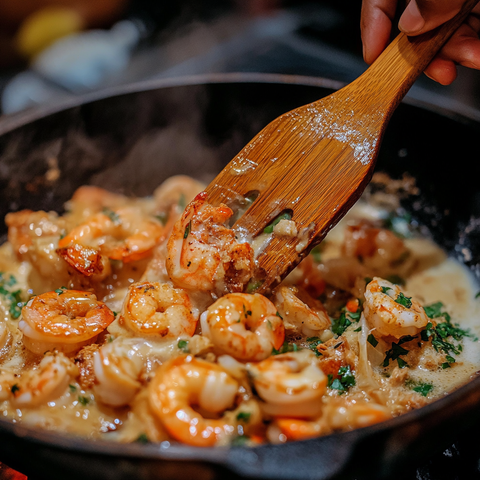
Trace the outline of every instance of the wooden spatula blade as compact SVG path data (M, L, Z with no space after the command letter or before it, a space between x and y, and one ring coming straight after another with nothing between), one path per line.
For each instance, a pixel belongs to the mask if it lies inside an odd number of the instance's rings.
M466 0L456 16L433 31L412 38L402 33L397 36L371 67L353 82L330 96L286 113L270 123L237 155L206 189L209 202L217 206L221 202L233 207L253 191L257 198L233 226L240 238L255 237L283 210L292 211L298 235L286 237L273 236L256 259L257 270L253 279L258 287L256 291L266 292L283 278L324 237L361 195L373 172L381 140L391 115L406 93L443 45L467 17L478 0Z

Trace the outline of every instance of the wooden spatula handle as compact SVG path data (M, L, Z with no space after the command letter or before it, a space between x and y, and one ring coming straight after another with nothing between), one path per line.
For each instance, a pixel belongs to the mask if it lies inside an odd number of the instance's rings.
M374 81L378 82L378 104L384 103L383 107L388 110L394 110L418 77L425 69L436 54L467 17L478 2L478 0L466 0L459 13L449 21L429 32L416 36L408 36L402 33L397 36L365 73L352 83L358 83L359 87L368 85L370 92L364 92L371 96L371 88L375 88Z

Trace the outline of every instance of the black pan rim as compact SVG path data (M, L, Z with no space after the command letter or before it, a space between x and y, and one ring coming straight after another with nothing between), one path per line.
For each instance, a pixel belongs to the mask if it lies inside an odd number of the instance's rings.
M22 126L53 114L96 101L132 93L140 93L163 88L224 83L260 83L287 84L319 87L333 90L337 90L345 86L346 82L327 78L301 75L247 72L230 72L226 73L211 73L164 78L150 79L101 89L94 92L83 94L51 104L40 105L17 113L0 116L0 136L12 131ZM419 107L456 120L462 122L468 122L478 123L480 119L480 111L459 107L455 109L444 107L436 102L410 97L408 92L402 103Z

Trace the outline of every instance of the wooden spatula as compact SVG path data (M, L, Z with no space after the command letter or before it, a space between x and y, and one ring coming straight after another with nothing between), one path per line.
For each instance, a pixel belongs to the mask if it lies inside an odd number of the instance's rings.
M350 209L360 196L372 176L382 138L389 119L407 92L435 55L468 15L478 0L468 0L457 16L433 31L416 37L408 37L403 33L397 36L376 61L355 81L336 92L320 100L293 110L278 117L257 134L220 173L206 189L209 203L236 205L251 194L259 195L233 227L239 236L255 237L282 212L290 212L298 230L296 238L274 235L257 259L255 273L248 290L266 294L288 274Z

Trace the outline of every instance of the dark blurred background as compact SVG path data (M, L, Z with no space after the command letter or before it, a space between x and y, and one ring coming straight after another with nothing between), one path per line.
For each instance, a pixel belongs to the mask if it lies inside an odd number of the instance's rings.
M0 113L9 114L42 104L60 101L71 96L141 80L209 73L238 71L280 73L327 77L344 82L353 81L366 67L362 59L359 23L361 0L186 0L169 1L155 0L0 0ZM480 120L479 75L463 68L453 86L442 87L425 77L420 78L408 96L449 108Z

